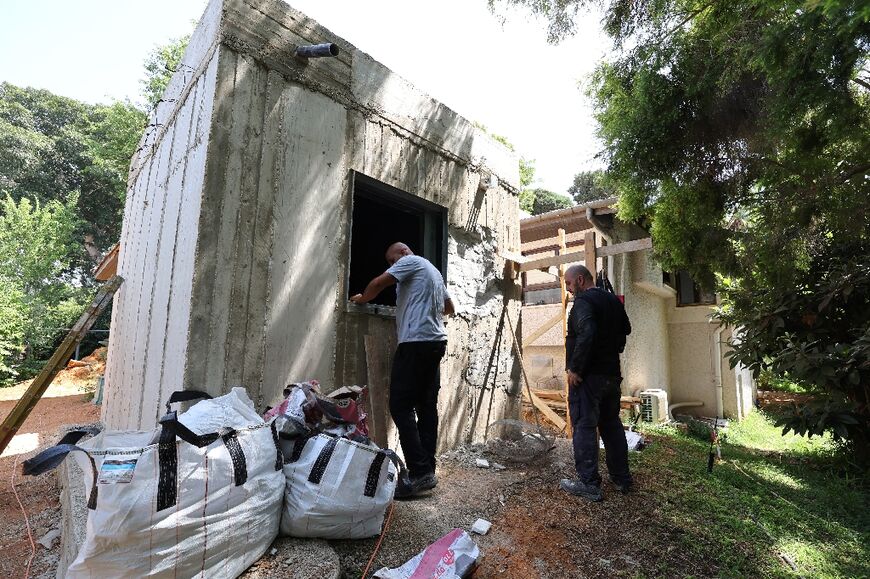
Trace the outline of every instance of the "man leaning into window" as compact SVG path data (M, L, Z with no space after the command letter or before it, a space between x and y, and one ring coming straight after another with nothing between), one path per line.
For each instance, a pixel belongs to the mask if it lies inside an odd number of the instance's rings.
M409 472L409 478L401 477L396 492L396 498L406 498L433 488L438 484L435 475L438 418L437 401L440 385L440 362L446 351L447 336L441 316L453 314L454 308L440 272L425 258L415 255L405 243L394 243L387 250L385 256L390 267L368 284L363 293L350 297L352 303L361 304L369 302L387 287L397 284L397 309L396 316L398 344L393 363L390 387L390 412L399 433L400 442Z

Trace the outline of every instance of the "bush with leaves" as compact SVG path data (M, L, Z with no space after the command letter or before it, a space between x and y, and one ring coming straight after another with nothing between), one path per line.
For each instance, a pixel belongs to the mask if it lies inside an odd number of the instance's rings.
M606 186L604 172L600 170L593 171L585 171L577 173L574 177L572 185L568 189L568 193L573 199L575 204L582 204L597 200L606 198L612 195L611 189Z
M90 296L91 290L77 283L70 258L71 248L79 245L73 234L78 228L77 195L71 195L64 204L56 200L43 203L24 198L17 202L8 194L0 203L0 326L0 385L9 383L16 377L25 378L39 367L39 361L49 356L58 338L82 312Z
M870 242L856 242L840 246L824 248L818 255L811 256L812 266L795 285L771 289L761 296L753 295L738 283L727 284L730 303L720 315L725 322L742 325L741 343L730 353L732 364L739 362L756 371L767 370L775 376L795 377L805 390L815 394L815 400L804 405L795 406L793 415L780 418L779 423L785 430L813 436L830 431L835 439L842 440L851 448L857 463L866 465L870 460L867 453L870 448Z
M726 306L724 319L744 329L745 339L735 346L735 354L757 371L787 372L792 380L812 385L832 402L829 411L801 409L786 426L848 437L857 458L867 464L867 375L862 373L866 359L867 315L857 296L862 282L854 277L839 292L835 272L862 271L870 236L870 4L853 0L739 0L714 2L690 0L490 0L490 4L519 4L548 19L550 40L557 41L573 33L579 11L593 6L602 10L604 31L613 39L613 55L599 65L591 84L608 180L619 193L619 217L650 228L656 258L666 270L687 270L708 289L725 279L719 289Z

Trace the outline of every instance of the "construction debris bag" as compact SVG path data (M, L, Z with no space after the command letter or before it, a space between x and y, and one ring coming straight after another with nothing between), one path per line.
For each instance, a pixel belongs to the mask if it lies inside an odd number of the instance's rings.
M387 579L414 579L421 578L460 579L469 577L475 569L480 555L479 548L467 533L461 529L454 529L397 569L382 568L374 574L374 578Z
M380 533L386 509L393 497L397 483L398 459L393 452L324 433L311 437L298 437L292 440L280 439L286 462L283 469L286 480L284 506L281 518L281 533L288 536L339 539L353 539L371 537Z
M38 474L58 465L71 451L84 471L89 511L84 542L66 577L237 577L265 552L278 533L283 491L282 459L273 422L263 422L243 388L234 388L228 395L198 402L186 413L167 412L155 431L104 432L75 446L82 433L71 433L58 445L41 453L25 466L25 474ZM187 391L174 393L168 404L199 398L210 398L207 394Z

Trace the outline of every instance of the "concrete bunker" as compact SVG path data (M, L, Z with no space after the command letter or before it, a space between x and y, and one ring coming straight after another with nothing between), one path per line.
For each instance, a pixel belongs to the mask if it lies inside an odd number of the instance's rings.
M389 370L396 339L390 296L362 307L347 302L349 294L387 267L383 255L388 244L402 239L440 268L459 312L448 322L448 352L442 364L442 390L439 404L441 449L483 438L490 422L519 415L519 367L508 336L501 336L506 311L519 320L520 284L507 271L499 250L519 251L518 158L474 125L281 0L211 0L193 35L182 62L154 113L131 166L118 267L126 282L115 299L105 387L104 421L110 429L152 428L173 390L194 389L220 394L241 384L260 408L276 400L287 383L317 378L326 390L343 385L368 385L372 395L369 411L374 440L397 447L387 409ZM339 48L337 57L297 58L297 47L333 43Z

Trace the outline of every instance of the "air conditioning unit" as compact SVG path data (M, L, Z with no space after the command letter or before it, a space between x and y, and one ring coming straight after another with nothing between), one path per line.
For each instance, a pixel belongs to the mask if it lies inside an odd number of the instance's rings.
M648 389L640 392L641 404L641 416L643 420L647 422L658 423L665 422L668 417L668 408L667 391L660 389Z

